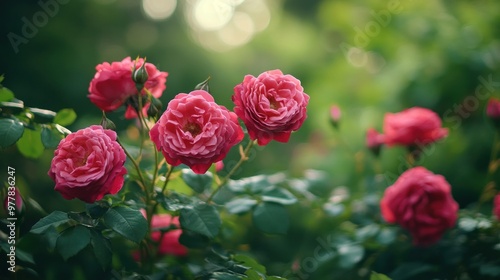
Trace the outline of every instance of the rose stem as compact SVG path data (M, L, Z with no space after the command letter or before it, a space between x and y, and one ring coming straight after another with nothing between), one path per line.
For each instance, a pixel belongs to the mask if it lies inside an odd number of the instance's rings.
M239 161L237 163L229 172L219 183L216 188L207 199L207 203L211 202L215 194L219 191L222 186L226 184L230 177L241 165L244 161L248 160L248 154L251 148L256 142L256 140L250 140L243 152L244 153L240 153L241 156Z

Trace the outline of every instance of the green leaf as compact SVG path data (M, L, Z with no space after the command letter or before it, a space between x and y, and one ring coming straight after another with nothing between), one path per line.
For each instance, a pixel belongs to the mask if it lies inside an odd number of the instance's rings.
M71 131L64 127L58 124L56 124L54 125L57 130L62 134L64 135L68 135L72 132Z
M399 265L396 269L391 272L390 274L393 279L424 279L421 277L416 277L419 275L426 274L424 273L430 272L436 269L436 267L422 262L408 262L406 263L399 264Z
M210 187L212 183L213 178L211 173L207 172L206 174L195 174L192 170L188 169L183 169L182 172L182 178L188 186L196 192L198 193L202 193L202 192Z
M161 191L157 191L156 194L156 199L162 206L162 207L168 211L172 211L175 212L187 207L191 207L192 202L190 198L190 197L179 194L175 192L171 192L168 197L164 195Z
M237 280L244 279L234 274L232 274L221 272L216 272L212 273L209 279L212 280Z
M252 280L263 280L264 278L256 271L252 269L248 269L245 273L248 277L247 279Z
M245 213L249 211L258 203L257 200L253 199L249 197L243 197L241 198L237 198L225 204L225 206L229 213L234 214L240 214Z
M361 261L363 257L365 252L363 247L359 245L353 244L347 244L343 245L339 245L337 249L338 249L339 259L339 265L344 268L350 268L352 267L360 261Z
M292 204L298 201L297 200L297 199L292 193L285 189L274 187L264 191L262 194L262 200L268 202L274 202L279 204L288 205Z
M23 111L24 109L24 104L22 101L14 99L13 98L10 102L4 101L0 102L0 108L3 114L10 114L12 115L17 114Z
M45 127L46 126L42 127L41 136L41 141L45 148L52 149L57 148L57 147L59 143L64 137L64 135L60 133L57 129L53 128Z
M36 158L40 157L43 153L45 149L41 139L41 131L35 130L26 129L24 132L22 137L17 141L17 145L18 149L23 156L30 158Z
M56 247L58 251L65 260L75 255L86 247L90 242L90 230L85 227L77 225L78 226L71 227L63 231L58 237Z
M5 87L1 87L0 85L0 102L9 101L13 99L14 97L14 95L12 91Z
M383 274L382 274L372 271L370 276L370 280L392 280L389 277Z
M220 227L222 223L218 212L214 206L203 203L196 203L193 207L185 208L181 209L180 214L180 218L179 220L182 228L193 231L200 234L204 235L210 238L214 238L218 234Z
M70 220L67 214L67 213L59 211L55 211L53 212L47 216L41 219L32 227L30 232L36 234L40 234L48 230L49 228L54 227L54 228L60 225L69 221Z
M54 123L58 124L62 126L67 126L71 124L76 120L77 116L74 110L69 108L68 108L60 110L60 111L56 114L54 119Z
M104 200L100 200L102 201L95 202L94 204L86 204L86 210L87 212L92 218L97 219L103 216L108 210L110 208L108 203Z
M332 217L335 217L340 215L344 212L345 208L346 207L342 204L330 202L323 204L323 209L325 212L327 214Z
M228 183L228 188L232 191L236 193L247 193L256 194L260 193L267 188L272 185L268 180L268 176L264 175L259 175L245 178L238 180L230 180Z
M265 275L266 273L266 269L263 265L259 264L256 260L248 256L239 254L232 257L237 262L241 263L244 266L249 268L255 270L255 271Z
M52 111L43 109L35 108L28 108L28 109L34 116L34 122L42 124L51 123L53 122L56 115L56 113Z
M495 278L500 276L500 263L488 262L490 263L485 263L480 265L479 270L481 275L490 276Z
M269 276L265 279L268 280L286 280L286 278L284 278L277 276Z
M185 230L186 231L182 231L182 233L179 238L179 242L183 245L189 248L200 249L206 248L209 244L209 239L204 235Z
M26 252L18 248L16 248L16 258L17 258L22 261L27 263L34 264L35 264L35 262L33 258L32 254Z
M110 267L112 258L112 252L111 248L110 241L106 238L100 233L93 230L91 232L90 230L91 236L91 244L95 255L99 263L103 269L104 270L108 270L106 269Z
M134 242L139 243L144 237L147 232L148 228L148 224L146 220L140 211L132 209L128 207L122 206L117 206L109 209L103 217L104 223L110 228L124 237Z
M8 147L12 145L19 139L20 139L23 134L24 130L24 126L23 125L20 121L12 119L8 119L6 118L4 119L0 119L0 148L4 148Z
M280 234L284 234L287 232L289 225L289 216L285 208L280 204L269 202L265 202L256 206L253 211L253 221L256 227L261 230L268 233Z

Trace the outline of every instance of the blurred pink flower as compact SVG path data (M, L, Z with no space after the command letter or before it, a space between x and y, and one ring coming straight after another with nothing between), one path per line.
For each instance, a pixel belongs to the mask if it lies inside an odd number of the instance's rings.
M389 146L400 145L407 146L418 145L416 146L429 144L437 141L447 136L449 131L446 128L442 128L441 120L437 114L429 109L417 107L413 107L398 113L386 113L384 120L383 131L385 138L384 142Z
M497 194L494 199L493 212L493 213L499 221L500 219L500 194Z
M380 147L380 146L384 144L384 135L380 133L376 130L373 128L369 128L366 132L366 146L371 149L375 149Z
M387 188L380 203L382 215L387 222L396 223L410 232L413 238L414 245L430 245L438 241L441 237L445 230L454 226L457 218L458 205L451 195L451 187L444 177L433 173L423 167L415 167L406 171L397 179L395 183Z
M491 118L492 119L496 119L500 118L500 100L492 97L493 98L490 98L487 105L486 112L487 116Z

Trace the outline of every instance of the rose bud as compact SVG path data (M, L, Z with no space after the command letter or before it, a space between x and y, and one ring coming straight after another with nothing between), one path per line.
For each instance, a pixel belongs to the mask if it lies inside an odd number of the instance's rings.
M332 105L330 108L330 121L334 128L338 128L341 117L341 112L340 108L336 105Z
M379 132L372 128L369 128L366 133L366 146L377 156L379 155L381 146L384 144L384 135L380 134Z

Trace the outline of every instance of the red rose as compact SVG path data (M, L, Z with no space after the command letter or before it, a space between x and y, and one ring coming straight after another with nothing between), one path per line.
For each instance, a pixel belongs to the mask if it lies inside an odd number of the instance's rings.
M500 219L500 194L497 194L494 199L493 215L494 214L496 216L499 221Z
M135 84L132 78L132 73L135 64L136 69L140 68L145 60L140 59L136 62L132 61L130 57L127 57L120 62L113 62L110 64L105 62L96 66L97 71L89 86L89 99L99 108L104 111L111 111L115 110L121 106L131 97L138 94ZM148 74L148 78L141 93L146 96L146 89L155 97L159 99L166 87L165 85L168 72L160 72L152 63L146 63L145 68ZM125 116L127 118L136 118L137 114L134 108L128 104ZM143 114L147 115L147 109L151 104L147 103L143 105Z
M385 142L388 146L399 145L409 146L416 145L424 145L429 144L447 136L448 132L447 128L442 128L442 124L438 115L429 109L417 107L414 107L398 113L386 113L384 120L383 129L385 137Z
M486 112L487 116L491 118L492 119L496 119L500 118L500 100L492 97L488 101Z
M259 145L266 145L273 139L280 142L288 142L291 132L299 129L306 118L306 107L309 100L309 95L305 94L299 80L290 75L285 75L279 70L272 70L260 74L257 78L251 75L246 75L242 83L235 86L232 98L235 105L234 112L242 119L246 126L250 137L253 140L257 139Z
M366 146L371 149L375 149L379 148L383 143L384 145L384 135L381 134L376 130L372 128L369 128L366 133Z
M180 244L179 239L182 232L180 228L179 217L172 217L168 214L156 214L158 215L153 215L151 223L152 229L151 237L153 241L158 242L158 255L167 255L183 256L187 255L187 248ZM160 229L165 229L174 225L177 229L171 230L167 232L161 232Z
M182 93L177 95L174 99L170 101L166 110L150 131L150 137L170 165L176 166L182 163L187 164L196 174L204 174L212 164L225 158L231 147L243 140L244 133L238 123L236 115L225 108L215 103L213 98L208 92L201 90L195 90L188 94Z
M186 256L189 250L178 241L182 233L180 226L179 217L173 217L168 214L157 214L152 216L151 225L151 239L158 244L158 249L156 252L158 256L168 255L181 256ZM139 251L133 252L133 256L136 261L140 261L141 257ZM145 209L141 209L141 212L145 218L146 216Z
M457 218L458 205L453 198L451 194L451 187L443 176L434 174L423 167L415 167L404 172L393 185L388 187L385 192L380 204L382 215L387 222L393 223L397 223L411 233L414 245L429 245L438 241L441 237L445 230L454 226Z
M127 172L124 166L126 160L126 156L123 149L116 141L116 132L104 129L100 126L94 125L70 134L60 142L54 154L48 174L56 183L55 188L66 199L70 199L77 198L88 203L92 203L107 194L115 194L122 188L124 181L124 176Z

